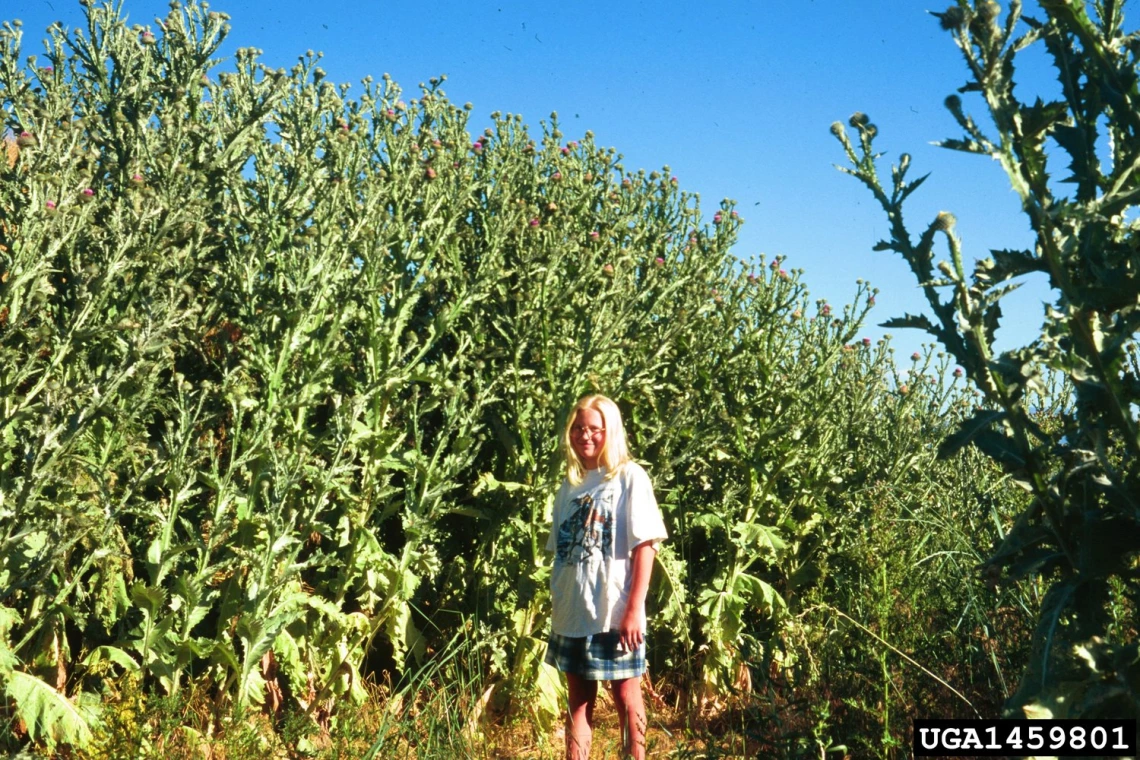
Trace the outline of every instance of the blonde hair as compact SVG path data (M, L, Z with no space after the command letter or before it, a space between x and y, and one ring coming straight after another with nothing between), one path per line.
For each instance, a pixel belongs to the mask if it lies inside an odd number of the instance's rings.
M605 478L611 478L618 474L626 463L631 460L624 427L619 409L615 402L602 395L595 394L583 397L578 400L568 415L562 437L562 445L567 464L567 478L573 486L580 484L585 476L586 468L571 444L571 430L581 410L590 409L597 411L602 417L605 428L605 440L599 456L599 464L605 468Z

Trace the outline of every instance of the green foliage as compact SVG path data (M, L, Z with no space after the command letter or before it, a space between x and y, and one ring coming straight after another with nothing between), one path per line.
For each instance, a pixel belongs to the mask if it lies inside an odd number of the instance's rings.
M810 301L799 272L739 260L730 253L741 219L726 199L708 220L668 172L632 172L588 133L567 142L554 114L533 137L519 116L496 114L473 142L468 108L452 105L437 78L407 102L395 82L366 78L357 94L327 81L310 52L290 71L267 69L252 48L240 48L229 72L214 57L228 30L225 16L196 3L174 6L155 34L125 26L121 2L89 3L85 30L50 29L45 62L22 62L22 31L12 23L0 29L0 102L14 139L0 168L0 447L0 655L11 714L32 741L53 736L82 743L80 725L56 709L101 695L115 705L114 684L139 678L139 690L176 697L190 689L209 690L208 715L180 733L187 745L256 708L283 721L280 731L301 736L331 725L365 697L365 676L385 672L429 724L438 709L501 714L549 727L562 697L557 675L540 661L548 613L546 538L565 412L583 392L599 390L619 400L637 453L650 468L672 537L658 557L652 668L713 708L765 667L799 662L805 613L836 588L868 493L904 493L919 483L934 500L962 493L920 476L969 401L958 388L898 377L888 346L857 339L875 291L861 283L847 308ZM429 731L443 753L464 746L451 725ZM462 705L441 689L438 677L463 681ZM978 489L993 474L973 469Z
M1136 627L1136 562L1140 525L1134 497L1140 484L1136 411L1140 389L1134 335L1137 325L1136 162L1140 157L1140 92L1137 75L1137 34L1125 32L1120 2L1042 1L1043 18L1023 16L1020 2L1010 2L1003 18L997 3L960 1L938 16L963 53L971 76L962 91L980 94L996 134L990 136L964 109L956 94L945 102L965 134L943 146L991 156L1003 166L1036 238L1032 251L993 251L967 275L952 215L943 212L914 240L903 221L902 204L921 181L907 182L909 157L904 154L885 187L878 174L873 144L877 130L861 113L850 119L859 143L853 144L841 124L832 126L853 167L848 170L874 193L891 220L891 237L876 247L901 254L923 287L936 320L910 316L904 321L936 336L985 396L985 405L942 446L947 456L971 442L1000 465L1031 498L985 563L985 571L993 580L1039 579L1047 585L1038 614L1033 654L1006 708L1069 717L1140 714ZM1030 273L1045 273L1055 300L1046 308L1040 336L1029 345L998 353L993 346L1003 297ZM1018 53L1032 45L1043 46L1055 65L1063 96L1060 101L1027 103L1013 94ZM1050 373L1059 373L1067 382L1058 398L1072 400L1043 416L1041 396ZM945 239L950 258L935 264L937 239ZM1068 162L1068 174L1059 182L1051 177L1057 160Z

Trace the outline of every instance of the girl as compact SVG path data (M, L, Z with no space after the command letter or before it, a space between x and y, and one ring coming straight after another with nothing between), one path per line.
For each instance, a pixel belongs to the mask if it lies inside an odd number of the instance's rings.
M579 400L569 415L563 438L568 471L554 502L552 531L546 549L556 554L551 577L552 631L545 661L567 675L569 715L566 731L566 760L585 760L589 757L598 680L609 681L620 721L625 752L638 760L644 759L646 719L639 677L645 672L645 599L656 549L655 543L668 537L649 479L644 469L630 459L620 412L615 403L602 395L590 395Z

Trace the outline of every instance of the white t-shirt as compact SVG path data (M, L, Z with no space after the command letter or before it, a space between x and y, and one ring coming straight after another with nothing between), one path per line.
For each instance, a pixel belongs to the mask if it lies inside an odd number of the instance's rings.
M604 468L588 471L582 483L574 487L565 479L554 501L552 530L546 548L555 554L551 580L553 633L569 637L584 637L617 628L625 612L630 590L629 566L632 550L642 543L666 539L667 534L648 474L640 465L629 461L616 476L606 480Z

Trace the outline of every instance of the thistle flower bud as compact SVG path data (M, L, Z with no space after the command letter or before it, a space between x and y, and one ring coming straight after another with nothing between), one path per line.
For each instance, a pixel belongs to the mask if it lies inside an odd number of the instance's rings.
M153 46L156 42L156 37L148 30L146 30L141 33L140 38L140 43L146 46Z
M872 341L869 337L865 337L862 339L862 343L864 347L870 347L872 343Z
M919 353L918 352L914 352L911 356L912 361L918 361L921 357Z
M934 14L940 21L940 25L943 30L952 31L959 29L965 21L965 13L961 7L953 5L941 14L936 13Z
M37 138L29 132L23 130L17 138L16 141L17 146L21 148L34 147L37 143Z
M953 277L954 273L949 262L945 261L940 261L937 268L947 277Z
M425 171L425 176L430 180L436 178L437 174L435 170L431 167L428 167Z
M612 264L608 263L602 267L604 273L608 276L613 276L614 272L614 268Z
M869 118L864 112L856 112L850 116L848 122L851 127L856 128L866 126L869 122Z
M956 219L952 213L943 211L937 215L933 225L936 230L944 232L950 232L956 226Z
M563 175L559 172L555 172L551 175L551 179L556 182L561 181Z
M996 19L1000 11L1000 6L992 0L984 0L976 4L976 13L982 20L988 23Z
M836 137L840 137L844 132L844 128L841 122L835 120L830 126L830 133Z
M599 238L601 234L597 231L592 231L588 234L591 239L591 240L596 242Z
M960 378L962 377L964 373L962 369L963 368L957 367L953 372L953 376L956 378Z

